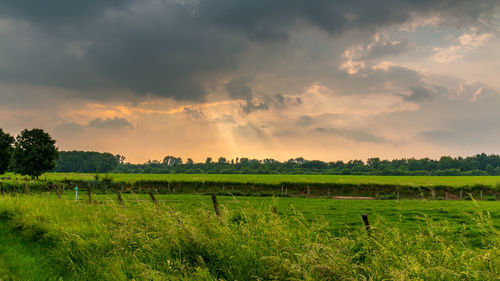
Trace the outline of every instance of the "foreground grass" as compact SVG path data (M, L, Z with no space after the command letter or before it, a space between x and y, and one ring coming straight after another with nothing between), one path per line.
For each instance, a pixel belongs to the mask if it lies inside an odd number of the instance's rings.
M435 221L430 217L417 215L411 231L380 219L375 221L371 237L360 227L347 228L343 235L332 233L332 225L322 217L301 214L294 206L284 207L280 201L236 201L230 198L221 198L222 216L217 218L203 196L198 202L191 196L192 205L164 201L157 206L137 198L127 198L124 208L113 202L89 204L67 200L58 200L53 196L39 196L0 197L0 222L12 238L0 240L0 260L5 259L12 247L22 247L21 256L38 258L41 253L46 264L39 277L13 266L24 262L13 260L8 270L0 266L0 279L34 280L63 278L65 280L337 280L497 280L500 275L500 236L493 219L483 207L470 202L469 209L474 211L465 225L446 220ZM469 243L471 233L460 229L473 228L477 244ZM271 205L278 208L278 214L271 212ZM181 195L180 201L190 199ZM38 251L37 246L47 250ZM445 217L453 214L442 213Z
M478 184L495 187L500 184L500 176L374 176L352 175L263 175L241 174L119 174L108 174L114 181L133 182L148 180L165 181L210 182L277 184L285 182L300 183L333 183L356 184L370 184L393 185L416 186L448 186L459 187ZM55 181L61 181L65 179L72 180L93 180L93 174L71 173L46 173L39 178ZM22 177L9 173L4 176L21 179Z

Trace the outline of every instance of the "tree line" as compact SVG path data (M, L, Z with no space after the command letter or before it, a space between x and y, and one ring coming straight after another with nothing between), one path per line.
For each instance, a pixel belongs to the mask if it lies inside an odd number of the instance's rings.
M209 156L204 162L195 162L189 158L184 160L180 157L168 155L161 160L150 160L145 163L139 164L126 163L124 156L107 153L76 151L61 152L54 172L108 173L112 172L123 173L154 173L229 174L327 174L350 175L434 175L439 176L448 175L452 176L461 175L500 175L500 155L479 154L468 157L456 157L444 156L437 160L428 158L419 159L411 158L388 160L382 160L378 158L371 158L366 161L358 160L325 162L317 160L307 160L301 157L287 160L282 162L274 159L256 159L242 158L228 159L224 157L220 157L215 160Z
M328 162L316 160L307 160L301 157L282 161L269 158L261 160L257 159L243 158L228 159L224 157L220 157L215 160L208 156L204 162L195 162L190 158L184 160L180 157L169 155L160 160L151 160L141 164L134 164L125 162L125 156L106 153L83 151L59 151L55 145L55 140L47 133L40 129L24 130L15 138L5 132L0 127L0 174L9 171L33 177L37 177L46 171L59 172L102 173L192 173L221 174L327 174L350 175L434 175L438 176L447 175L453 176L462 175L500 175L500 155L483 153L467 157L456 157L444 156L439 159L422 158L424 159L407 158L388 160L383 160L379 158L370 158L366 161L358 160Z

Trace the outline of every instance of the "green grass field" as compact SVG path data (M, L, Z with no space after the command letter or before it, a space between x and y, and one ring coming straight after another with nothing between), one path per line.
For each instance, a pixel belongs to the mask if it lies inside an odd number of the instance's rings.
M61 201L54 195L44 194L29 196L0 196L0 280L285 280L497 280L500 275L500 206L499 202L406 200L335 200L322 198L218 197L222 215L217 219L210 197L201 195L157 195L158 205L151 203L149 196L141 194L123 194L124 207L117 203L116 194L101 194L93 196L94 204L88 204L86 195L81 195L77 202L73 193L65 193ZM361 213L368 213L372 228L371 237L364 228L361 219ZM271 211L275 207L277 214Z
M278 184L283 182L304 183L336 183L359 184L378 184L397 185L420 186L434 186L438 185L453 186L462 186L480 184L490 186L498 186L500 183L500 176L371 176L349 175L258 175L236 174L108 174L115 181L134 182L144 180L171 181L193 181L202 182L206 181L217 182L252 183ZM46 173L39 178L55 181L61 181L65 179L72 180L93 180L94 174L64 173ZM13 178L22 178L22 177L11 174L5 174Z

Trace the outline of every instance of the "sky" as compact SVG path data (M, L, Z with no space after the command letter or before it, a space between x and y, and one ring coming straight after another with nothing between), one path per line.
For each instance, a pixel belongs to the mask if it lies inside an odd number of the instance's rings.
M73 1L63 0L5 0L0 3L0 128L16 136L22 129L42 128L54 137L60 150L90 150L125 155L128 162L137 163L173 155L202 161L207 157L237 157L286 159L298 157L330 161L379 157L385 159L417 157L465 156L483 152L500 154L500 2L496 0L397 0L358 0L344 1L314 0L102 0Z

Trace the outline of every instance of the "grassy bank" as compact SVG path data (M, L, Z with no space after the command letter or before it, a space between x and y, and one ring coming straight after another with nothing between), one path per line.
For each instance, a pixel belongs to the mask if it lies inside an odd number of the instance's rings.
M207 196L161 195L158 206L144 200L143 195L124 195L124 206L119 205L107 195L98 195L96 203L75 202L69 198L44 195L29 196L0 197L0 222L8 233L27 250L23 252L26 257L42 254L47 270L43 272L53 281L60 277L66 280L347 280L495 280L500 274L500 242L498 229L499 209L497 202L391 201L393 205L378 204L389 201L344 201L296 198L248 198L244 200L228 197L220 198L221 216L217 218ZM363 228L360 218L361 211L369 213L373 229L370 237ZM0 261L7 255L12 240L0 240ZM12 264L9 270L0 270L0 279L7 280L18 272ZM23 280L41 280L28 276ZM36 251L37 247L43 247L44 252ZM279 212L274 214L272 206Z
M498 200L500 194L497 182L498 177L485 176L481 177L406 177L384 176L344 176L300 175L194 175L178 174L162 175L140 174L120 174L98 175L99 180L95 181L95 175L89 174L46 174L37 181L10 175L10 179L5 178L0 183L2 189L9 193L24 193L42 191L50 191L57 192L74 189L77 185L82 191L89 188L98 193L111 193L119 191L134 193L144 193L153 192L161 194L227 194L249 196L306 196L319 197L342 196L367 196L382 199L415 198L440 199L468 199L472 197L482 200Z

